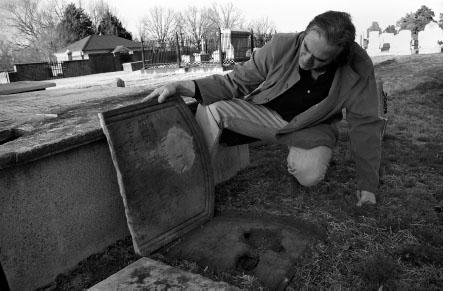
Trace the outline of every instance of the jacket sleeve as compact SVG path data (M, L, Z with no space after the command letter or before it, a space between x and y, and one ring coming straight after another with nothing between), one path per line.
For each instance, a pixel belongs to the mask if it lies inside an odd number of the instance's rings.
M203 105L207 105L220 100L227 100L235 98L239 98L247 95L257 88L266 78L270 67L273 62L273 48L275 43L274 38L261 48L253 52L250 59L243 64L236 64L233 71L227 74L223 75L216 74L205 78L195 80L200 90L203 101Z
M362 81L361 90L349 102L346 106L347 115L346 119L349 126L349 133L351 152L353 159L355 163L358 177L358 185L359 189L368 191L375 193L377 189L379 181L379 170L381 159L381 146L382 148L381 134L384 128L384 120L378 115L378 107L379 105L377 88L373 69L368 77Z

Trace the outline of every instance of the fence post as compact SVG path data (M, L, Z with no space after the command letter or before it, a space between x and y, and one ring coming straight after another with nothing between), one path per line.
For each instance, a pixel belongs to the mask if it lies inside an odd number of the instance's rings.
M251 53L253 52L254 48L254 36L253 29L251 29L251 34L250 38L251 36L250 45Z
M145 57L144 46L144 42L142 36L141 37L141 46L142 62L142 69L145 70Z
M180 54L180 47L178 35L178 32L176 32L176 46L177 60L177 64L179 69L180 67L180 63L181 59Z
M222 49L221 33L221 29L219 27L218 29L218 55L219 63L219 67L223 68L223 64Z

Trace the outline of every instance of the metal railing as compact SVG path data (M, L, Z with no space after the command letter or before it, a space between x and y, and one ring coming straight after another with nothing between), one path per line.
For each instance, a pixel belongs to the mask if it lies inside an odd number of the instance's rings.
M216 38L205 38L199 41L195 41L190 38L185 38L179 37L178 33L175 34L175 39L164 41L150 40L142 42L143 67L146 69L151 68L174 68L198 66L232 66L236 63L249 60L254 49L262 47L272 38L272 34L255 35L251 32L226 30L223 34L220 30Z

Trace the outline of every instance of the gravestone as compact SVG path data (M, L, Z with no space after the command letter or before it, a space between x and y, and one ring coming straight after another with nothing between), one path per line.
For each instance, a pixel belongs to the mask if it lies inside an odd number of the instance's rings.
M441 47L439 43L443 41L443 30L439 27L437 23L433 22L429 22L425 27L425 29L418 34L419 48L419 54L424 54L441 53Z
M191 64L195 62L195 56L193 55L181 55L181 62L187 64Z
M410 55L411 53L411 31L409 30L401 30L394 38L391 48L391 50L392 54L399 55Z
M125 87L125 82L120 78L116 78L114 82L115 86L118 87Z
M135 252L142 256L147 255L201 225L213 216L214 190L213 174L209 154L199 128L190 110L182 99L177 96L159 104L154 100L99 113L102 128L107 138L117 176L120 192L123 199L128 227L132 236Z
M380 47L382 52L392 52L392 48L395 37L396 36L392 33L382 33L380 36Z
M370 32L369 33L369 38L368 43L367 52L369 56L379 55L381 51L380 46L380 42L379 35L380 35L379 31L372 31Z

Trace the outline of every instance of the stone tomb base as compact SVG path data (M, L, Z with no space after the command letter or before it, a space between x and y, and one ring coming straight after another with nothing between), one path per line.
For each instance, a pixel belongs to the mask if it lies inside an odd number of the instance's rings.
M237 212L233 211L218 215L200 228L163 248L158 252L166 257L186 260L195 262L204 268L208 267L218 271L240 274L251 274L272 290L284 289L294 275L296 260L306 251L309 244L319 239L323 241L326 237L325 229L287 217L278 217L247 212Z

